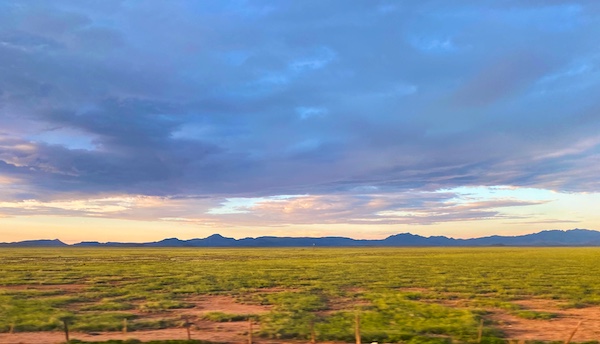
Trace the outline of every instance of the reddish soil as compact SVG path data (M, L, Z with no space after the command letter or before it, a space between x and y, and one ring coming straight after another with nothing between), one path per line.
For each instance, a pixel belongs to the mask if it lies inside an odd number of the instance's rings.
M248 329L248 323L244 322L216 323L206 322L196 322L197 326L190 330L191 339L205 340L219 343L238 344L246 344L248 341L247 333ZM70 332L70 339L77 339L91 342L95 341L118 340L137 339L143 342L154 340L162 340L187 339L187 331L183 328L170 329L143 331L137 331L128 333L112 332L97 332L92 334L88 333L74 332ZM65 342L64 332L26 332L10 334L0 333L0 344L57 344ZM254 336L252 342L260 344L305 344L305 341L284 340L286 341L265 339ZM320 344L336 344L332 342L320 342ZM257 330L258 326L255 325L254 329Z
M140 313L140 317L149 318L187 315L197 319L207 312L220 312L232 314L259 314L268 312L271 307L259 305L237 304L233 298L225 296L201 296L195 298L191 298L185 301L195 304L195 308L148 314ZM232 343L247 343L247 335L249 327L248 322L213 322L202 320L195 320L191 329L191 339L201 339L215 342ZM92 333L72 332L69 338L87 341L104 341L112 339L124 339L135 338L142 341L176 339L187 339L187 332L185 328L172 329L138 331L126 333L116 332L96 332ZM25 332L9 334L0 332L0 344L57 344L65 341L64 333L59 331L53 332ZM254 331L259 330L260 326L256 324L252 326ZM254 342L267 343L269 341L256 340Z
M573 308L565 309L564 304L553 300L538 299L517 300L512 303L520 305L525 310L554 313L557 317L549 320L535 319L525 319L500 309L487 309L491 313L485 317L494 322L493 326L499 329L510 339L516 341L521 340L566 341L575 330L572 342L594 341L600 339L600 306L581 308ZM449 307L458 308L472 308L471 300L461 298L458 294L446 293L453 299L437 300L430 301ZM400 288L404 292L431 292L427 289L418 288Z
M532 299L514 302L529 310L548 312L558 314L558 317L550 320L532 320L520 318L502 311L494 310L489 319L496 322L496 326L504 332L508 338L512 338L522 340L545 340L564 341L569 338L572 332L577 329L572 339L572 342L579 342L597 340L600 338L600 307L596 306L594 307L562 309L561 304L550 300L544 300ZM579 328L576 327L581 322Z
M178 314L187 315L202 315L211 312L219 312L231 314L261 314L270 311L270 306L237 303L233 298L226 296L202 296L188 299L184 301L195 304L195 307L190 309L178 310Z
M119 340L124 340L134 338L142 341L159 340L187 339L187 334L185 329L169 329L145 331L139 331L127 333L113 332L96 332L92 334L86 333L74 332L70 333L70 338L88 341L104 341L112 339ZM5 344L56 344L65 342L65 337L63 332L24 332L23 333L5 334L0 334L0 343ZM199 339L223 342L240 343L244 342L244 336L235 329L231 329L216 333L210 330L205 332L195 329L190 331L192 339ZM228 323L225 325L247 325L240 323Z
M548 320L532 320L520 318L501 309L491 309L487 319L493 321L495 327L503 331L507 338L519 340L565 341L576 328L577 330L571 342L591 341L600 339L600 306L575 309L564 309L560 303L550 300L531 299L513 302L528 310L555 313L559 317ZM220 312L232 314L261 314L270 311L270 306L237 303L233 297L219 296L197 296L184 301L194 304L195 308L173 310L150 314L138 313L142 318L190 316L194 324L191 330L191 338L226 343L247 343L248 322L229 322L219 323L202 320L202 315L211 312ZM73 332L71 338L89 341L103 341L111 339L124 339L134 338L144 341L163 339L187 339L187 331L183 328L157 330L137 331L128 333L112 332L85 333ZM59 331L54 332L0 333L0 344L55 344L64 342L64 334ZM69 284L65 285L18 286L0 287L4 289L25 289L62 290L66 292L76 292L85 287L82 285ZM330 304L332 310L352 309L360 301L348 298L336 300ZM468 300L455 299L439 301L445 305L451 307L468 307ZM262 344L287 343L298 344L306 341L278 341L255 338L255 342ZM254 325L254 331L259 330L259 325ZM415 289L411 291L423 291Z
M93 334L89 334L72 332L69 339L76 339L93 342L94 341L104 341L112 339L117 340L124 340L134 338L142 341L161 340L188 339L185 329L166 329L162 330L140 331L129 333L104 332ZM246 344L248 340L246 331L247 329L246 323L226 323L221 329L217 330L207 327L202 327L191 331L191 338L194 339L233 344ZM5 334L0 334L0 344L57 344L65 342L64 333L58 332L23 332L25 333ZM305 344L307 341L299 341L285 340L287 341L265 339L254 337L252 342L262 344ZM336 344L332 342L318 342L321 344Z

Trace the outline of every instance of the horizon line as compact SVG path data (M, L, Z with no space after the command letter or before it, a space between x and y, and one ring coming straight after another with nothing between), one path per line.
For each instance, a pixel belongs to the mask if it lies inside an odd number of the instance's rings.
M233 237L228 237L224 236L219 233L215 233L203 238L180 239L176 237L169 237L154 241L142 241L138 242L128 241L107 241L85 240L69 244L58 238L50 239L46 238L38 239L28 239L19 241L7 242L0 242L0 244L15 244L31 242L41 242L46 241L53 242L57 241L66 245L71 246L84 243L111 244L134 244L132 245L143 244L158 243L167 240L177 240L185 242L195 240L204 240L214 236L219 236L225 239L231 239L237 241L248 239L270 238L309 239L318 239L331 238L348 239L356 241L381 241L397 235L409 235L416 236L428 239L431 238L445 238L455 240L469 240L494 237L512 238L537 234L544 232L555 231L566 232L578 230L600 232L600 230L581 228L573 228L569 229L546 229L519 235L505 235L495 234L477 237L463 238L456 238L451 236L441 235L435 235L425 236L408 232L404 232L388 235L387 237L376 239L361 239L345 236L321 236L317 237L307 236L278 236L268 235L252 237L249 236L237 239Z

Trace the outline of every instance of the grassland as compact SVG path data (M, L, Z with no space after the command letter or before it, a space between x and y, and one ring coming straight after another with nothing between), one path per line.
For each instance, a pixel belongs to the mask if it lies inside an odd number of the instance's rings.
M104 249L95 248L27 249L0 249L0 332L46 331L63 329L61 319L69 318L73 331L121 331L125 320L129 331L177 327L182 326L184 313L197 305L192 301L207 294L232 296L238 303L265 306L267 311L254 314L213 312L202 315L203 320L215 322L244 321L252 318L258 323L257 336L280 339L308 339L313 325L317 340L353 341L355 313L360 314L363 341L422 343L477 342L480 320L484 320L482 343L502 342L505 336L497 325L486 316L491 309L499 309L518 317L543 320L553 319L557 314L526 309L517 301L532 299L555 300L565 309L600 305L600 248L419 248L195 249Z

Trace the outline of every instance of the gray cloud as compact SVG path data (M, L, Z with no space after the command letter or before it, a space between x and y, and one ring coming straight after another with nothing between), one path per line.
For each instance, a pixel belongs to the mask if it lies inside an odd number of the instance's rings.
M87 194L122 193L169 196L266 196L282 194L334 194L372 186L384 193L415 189L428 191L464 185L517 185L572 191L600 191L593 167L598 158L599 101L594 96L600 89L598 35L598 8L586 2L519 2L485 5L475 1L446 2L430 1L391 5L386 2L244 2L233 6L220 2L149 2L140 4L117 1L103 2L38 1L25 4L4 1L0 13L0 135L0 174L19 178L23 197L60 198L77 191Z

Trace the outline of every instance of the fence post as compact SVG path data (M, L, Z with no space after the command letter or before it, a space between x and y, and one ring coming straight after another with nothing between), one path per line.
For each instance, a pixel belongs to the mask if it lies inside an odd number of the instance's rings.
M127 318L124 318L123 320L123 324L122 331L125 335L126 334L128 330L128 328L127 330L128 322Z
M583 321L579 321L579 322L575 328L572 332L569 337L565 342L565 344L569 344L572 339L579 328L581 326L582 322Z
M190 330L191 324L189 321L189 319L186 315L184 318L185 323L184 324L185 329L186 327L187 336L187 340L190 341L191 339L191 334Z
M9 334L13 334L14 332L14 327L15 327L14 323L11 323L9 329Z
M310 326L311 339L310 343L313 344L317 343L316 342L316 339L314 325L314 321L315 320L311 321Z
M252 334L253 330L253 328L252 319L249 319L249 323L248 340L248 344L252 344L253 340Z
M356 344L361 344L360 325L360 316L358 312L357 312L355 316L355 338Z
M478 336L477 343L481 343L482 339L483 327L483 318L482 320L481 318L480 323L478 330Z
M66 341L68 344L69 340L69 336L68 321L67 319L63 319L64 329Z

